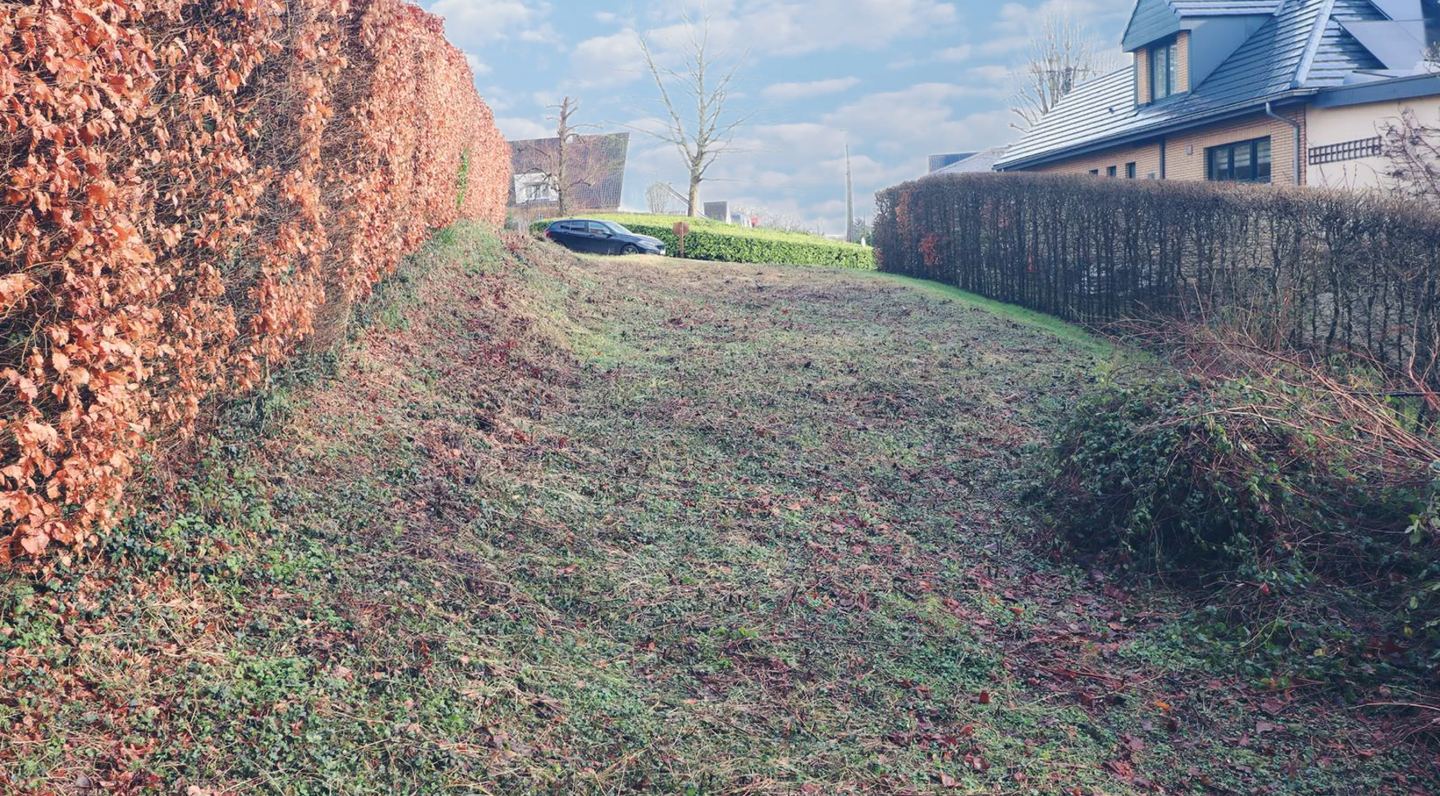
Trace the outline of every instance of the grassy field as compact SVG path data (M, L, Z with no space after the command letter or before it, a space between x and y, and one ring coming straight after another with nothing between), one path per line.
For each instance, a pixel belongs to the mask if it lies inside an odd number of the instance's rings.
M1036 546L1021 495L1025 464L1086 383L1123 355L1069 327L881 274L637 258L574 259L551 246L466 228L446 233L382 288L344 356L303 361L266 395L228 408L199 465L176 476L157 462L147 510L124 528L104 562L60 561L53 572L0 583L0 793L418 794L1398 794L1435 792L1434 764L1378 720L1297 691L1267 691L1207 657L1180 620L1187 607L1074 566Z

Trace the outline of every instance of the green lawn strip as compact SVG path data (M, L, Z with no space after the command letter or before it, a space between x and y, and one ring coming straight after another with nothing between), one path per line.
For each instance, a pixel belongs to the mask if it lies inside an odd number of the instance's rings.
M858 270L875 270L873 248L810 234L785 232L760 228L747 228L702 218L630 214L598 214L584 217L618 223L635 233L661 239L666 245L668 257L680 257L682 246L673 231L675 224L683 222L691 227L684 246L684 257L694 260L736 263L809 265L839 267ZM532 233L541 234L551 221L536 221L531 227Z
M892 281L910 286L914 289L952 298L969 306L978 308L1002 318L1044 330L1069 343L1083 348L1100 355L1114 355L1118 353L1116 344L1095 335L1081 327L1055 317L967 292L955 287L941 283L877 271L875 278ZM1138 352L1127 351L1123 354L1128 357L1139 356Z

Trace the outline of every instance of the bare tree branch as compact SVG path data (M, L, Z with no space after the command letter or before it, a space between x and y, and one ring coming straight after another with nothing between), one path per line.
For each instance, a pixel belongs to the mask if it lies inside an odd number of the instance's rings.
M1440 128L1423 123L1414 109L1406 109L1397 120L1387 123L1382 130L1382 151L1389 163L1387 174L1395 191L1403 196L1434 205L1440 205Z
M749 55L748 48L727 68L720 66L726 59L727 51L713 51L710 39L712 17L706 13L697 24L688 14L684 17L686 36L680 47L682 66L674 68L664 65L656 55L651 41L637 30L636 37L648 71L654 82L664 114L660 129L630 128L674 147L685 163L689 174L688 214L693 218L700 214L699 190L709 169L720 156L735 151L735 138L738 131L754 121L754 112L733 112L731 102L740 71Z
M599 129L599 124L572 124L572 119L579 109L579 101L567 96L560 104L547 106L557 114L546 118L556 124L557 143L551 148L548 141L527 142L522 151L528 155L529 173L541 176L543 185L556 195L559 215L568 215L572 201L577 191L583 188L595 188L607 175L610 168L610 155L603 140L584 136L581 131Z
M1114 71L1124 65L1118 51L1103 44L1078 20L1067 4L1045 15L1039 31L1032 39L1027 63L1011 71L1010 109L1020 120L1011 123L1016 130L1027 131L1031 129L1076 87L1094 78Z

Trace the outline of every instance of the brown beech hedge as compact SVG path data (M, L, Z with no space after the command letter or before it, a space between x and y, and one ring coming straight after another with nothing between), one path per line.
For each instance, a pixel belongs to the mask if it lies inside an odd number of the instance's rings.
M881 270L948 283L970 292L1084 323L1175 317L1240 326L1263 345L1359 352L1431 386L1439 386L1440 316L1437 312L1437 277L1440 273L1440 215L1421 203L1356 192L1012 174L935 176L880 192L874 235Z
M502 222L510 168L507 149L474 85L465 56L445 42L440 20L401 0L36 0L0 6L0 132L6 165L0 221L0 563L58 545L92 546L114 521L136 458L149 445L191 435L206 399L255 389L307 337L335 338L347 322L350 305L434 231L462 218Z

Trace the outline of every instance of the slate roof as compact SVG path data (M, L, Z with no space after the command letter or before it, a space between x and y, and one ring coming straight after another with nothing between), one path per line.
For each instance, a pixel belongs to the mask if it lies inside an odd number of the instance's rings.
M1216 10L1279 5L1273 16L1193 90L1150 105L1136 106L1134 65L1078 87L1006 154L996 167L1010 169L1127 143L1139 138L1235 115L1257 112L1268 100L1277 104L1308 98L1324 88L1343 86L1357 74L1384 69L1384 65L1343 28L1346 22L1384 21L1388 18L1368 0L1285 0L1281 3L1244 0L1168 0L1171 5Z
M1182 21L1220 17L1269 16L1279 12L1285 0L1138 0L1123 37L1122 46L1128 53L1164 37L1179 32L1182 28Z
M948 174L975 173L988 173L994 170L995 163L1004 157L1009 148L1008 146L997 146L972 155L964 159L934 171L929 176Z
M929 156L928 165L928 173L933 173L956 163L967 159L975 155L975 152L965 152L963 153L950 153L933 155Z

